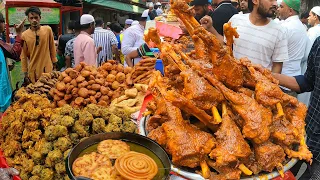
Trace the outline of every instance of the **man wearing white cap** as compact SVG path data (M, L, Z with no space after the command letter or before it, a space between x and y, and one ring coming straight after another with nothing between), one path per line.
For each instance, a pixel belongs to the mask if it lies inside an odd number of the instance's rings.
M137 51L137 47L138 49L145 41L143 40L145 27L146 25L146 21L148 17L149 12L149 8L142 13L142 14L138 25L134 25L130 27L123 32L123 39L121 44L121 48L122 54L127 55L133 51ZM136 58L133 60L125 61L124 64L124 66L128 66L132 67L136 64L142 59L140 58Z
M125 23L124 29L126 29L130 27L133 21L132 19L127 19L126 18Z
M288 47L288 51L289 61L283 63L282 71L281 73L288 76L296 76L301 74L301 62L306 60L309 53L309 47L308 49L309 39L305 28L299 18L300 4L301 4L300 0L283 0L280 4L278 10L279 17L282 21L281 25L287 29ZM296 97L297 94L286 88L282 90L287 93Z
M308 20L308 24L312 26L311 27L308 31L308 35L311 42L313 44L316 38L320 36L320 6L316 6L312 8L309 14Z
M81 31L81 32L76 38L74 44L74 50L75 66L79 64L80 62L84 62L89 65L93 65L97 66L97 52L94 41L90 35L94 33L95 27L95 21L93 16L89 14L83 14L80 19Z
M157 8L156 9L157 16L161 16L163 14L163 10L161 8L161 4L162 3L158 2L156 4Z
M148 13L148 20L154 20L157 15L157 13L155 9L154 10L154 5L151 1L151 3L149 3L148 8L149 8Z

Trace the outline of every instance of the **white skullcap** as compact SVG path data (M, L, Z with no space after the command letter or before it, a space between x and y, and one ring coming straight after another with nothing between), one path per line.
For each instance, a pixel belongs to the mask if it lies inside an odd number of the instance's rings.
M277 0L277 4L279 7L282 2L282 0Z
M131 25L133 26L134 25L138 25L139 23L140 22L136 20L134 21L133 21Z
M144 10L144 11L141 16L143 18L147 18L149 13L149 9L148 9Z
M154 7L154 6L153 2L150 2L148 6L149 7Z
M311 11L312 12L319 16L320 16L320 6L316 6L312 8Z
M161 6L161 3L159 2L157 2L156 5Z
M83 14L80 19L80 24L82 25L89 24L95 21L94 17L92 15L88 14Z

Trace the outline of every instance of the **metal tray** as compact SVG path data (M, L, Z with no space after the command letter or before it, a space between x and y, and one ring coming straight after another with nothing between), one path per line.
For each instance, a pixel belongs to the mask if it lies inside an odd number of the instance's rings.
M184 170L171 164L171 170L176 173L180 175L189 179L196 180L206 180L202 176L193 172L187 171ZM281 175L279 173L278 171L273 171L273 172L266 174L261 174L255 175L248 177L244 177L240 179L242 180L261 180L272 179ZM149 116L145 117L142 117L138 123L139 134L144 135L142 136L147 136L146 126L147 120L151 117ZM292 168L298 161L298 159L294 158L292 158L284 167L284 172L285 172Z

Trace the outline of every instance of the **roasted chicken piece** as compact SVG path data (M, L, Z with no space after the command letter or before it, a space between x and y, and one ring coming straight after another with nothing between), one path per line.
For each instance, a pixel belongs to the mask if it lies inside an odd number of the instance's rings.
M270 129L271 131L271 136L276 142L276 144L288 146L290 146L293 144L297 144L299 143L298 130L293 126L291 122L287 120L284 116L280 116L276 115L273 117L273 121Z
M270 131L269 129L272 122L272 113L270 109L266 108L261 105L254 99L242 93L237 93L229 89L217 80L200 72L199 73L201 74L223 93L225 97L229 102L234 110L241 116L244 121L244 125L242 129L242 134L243 132L244 137L252 140L258 144L262 143L268 140L270 136Z
M238 168L234 168L236 167L231 165L225 166L217 166L215 162L211 160L207 160L208 165L217 171L220 174L216 174L212 173L210 177L210 180L231 180L240 179L241 172Z
M306 106L302 103L300 101L296 107L288 105L284 107L285 116L292 124L298 131L299 148L297 152L291 149L287 148L285 150L286 154L290 157L295 157L300 159L301 160L303 159L311 163L313 155L312 154L309 150L306 144L305 139L306 134L305 129L305 119L307 111L307 110Z
M217 143L217 145L215 149L211 151L210 156L211 158L216 160L215 164L218 166L223 166L228 165L228 164L233 162L238 165L238 158L242 158L246 157L250 155L251 151L249 144L245 141L242 135L240 130L233 120L230 118L227 112L226 104L224 103L222 106L222 123L220 127L216 133L215 132Z
M283 163L285 159L285 154L283 149L278 145L276 145L268 141L264 143L259 145L255 144L254 146L255 158L259 166L259 169L264 171L271 172L275 169L273 168L281 168Z
M162 126L155 130L151 131L148 137L162 144L164 144L166 138L166 142L165 146L168 152L168 153L172 155L172 160L174 164L180 166L184 166L192 168L199 166L201 161L210 153L212 149L215 145L215 140L211 134L201 131L187 121L182 118L181 111L176 107L169 103L166 103L167 112L168 112L169 121L162 124Z

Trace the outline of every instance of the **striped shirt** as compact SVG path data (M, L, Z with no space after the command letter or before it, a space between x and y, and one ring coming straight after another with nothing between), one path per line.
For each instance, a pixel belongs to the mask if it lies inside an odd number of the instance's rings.
M98 55L98 65L102 64L107 58L107 60L111 60L113 59L112 46L114 45L118 45L118 43L117 39L115 35L112 31L104 29L101 27L96 27L94 33L92 36L94 40L96 47L96 48L101 47L102 47L102 49L101 51Z
M286 30L278 24L271 20L267 25L263 26L256 26L251 23L249 18L249 14L237 14L232 17L229 21L233 27L236 27L239 34L239 38L236 38L233 45L233 51L235 58L239 59L243 57L246 57L256 64L259 64L266 68L271 69L273 62L283 62L288 61L288 50L287 41Z

